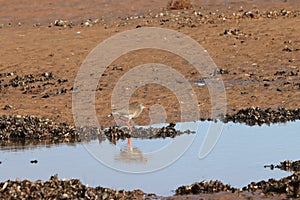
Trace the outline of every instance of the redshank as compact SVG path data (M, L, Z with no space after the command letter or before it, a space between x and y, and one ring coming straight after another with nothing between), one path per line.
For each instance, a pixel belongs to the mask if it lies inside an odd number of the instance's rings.
M136 118L141 114L144 109L148 109L147 108L143 103L135 102L134 103L130 103L128 107L125 107L127 106L117 109L113 110L112 113L114 115L118 115L121 120L125 121L125 122L128 127L131 133L132 131L132 129L130 125L130 120L134 118ZM127 144L129 147L131 143L131 138L129 138Z

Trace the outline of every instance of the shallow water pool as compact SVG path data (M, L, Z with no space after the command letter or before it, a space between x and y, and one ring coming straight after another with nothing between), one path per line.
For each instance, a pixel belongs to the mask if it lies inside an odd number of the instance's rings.
M204 159L199 159L199 149L211 122L195 122L194 124L197 129L197 134L182 135L175 138L157 139L132 139L131 147L127 147L127 141L119 141L115 146L107 140L101 142L94 140L87 143L67 144L61 144L49 146L38 146L14 147L1 147L0 152L0 177L1 181L18 179L28 179L33 181L38 179L47 180L52 175L57 173L60 178L77 178L90 186L99 186L127 190L140 189L147 193L154 193L165 196L174 194L174 190L180 185L189 185L197 181L217 179L236 187L242 187L253 181L266 180L270 178L278 179L290 174L277 169L273 171L262 167L266 164L276 164L287 159L298 160L300 156L299 133L300 121L280 124L249 127L245 125L229 123L225 124L220 137L212 151ZM170 164L166 155L158 156L152 156L152 154L168 149L168 145L175 143L180 150L180 145L185 145L194 138L190 147L174 162ZM158 164L167 163L164 167L156 171ZM39 163L33 164L29 162L36 159ZM119 170L129 169L130 173ZM133 173L131 172L149 171L141 173Z

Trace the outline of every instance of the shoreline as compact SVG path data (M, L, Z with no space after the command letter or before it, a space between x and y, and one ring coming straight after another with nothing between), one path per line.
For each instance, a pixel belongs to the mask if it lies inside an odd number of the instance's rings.
M25 115L27 116L17 115L2 115L0 118L0 142L1 146L29 143L33 141L42 142L49 141L49 144L54 143L72 143L92 140L97 139L100 141L107 139L112 143L116 143L119 139L123 140L130 137L135 138L147 139L164 138L168 137L172 138L184 134L195 134L189 130L181 131L175 129L176 122L169 123L169 125L158 128L134 128L131 134L128 133L128 129L121 128L115 125L108 127L77 127L66 122L56 122L48 118L39 118L35 116ZM220 122L225 124L229 122L240 124L244 124L248 126L257 126L290 123L300 119L300 109L290 109L280 108L277 110L273 110L269 108L264 110L257 107L253 108L243 109L233 114L227 114L219 119L213 119L209 118L205 119L202 118L198 120L202 122L209 121Z

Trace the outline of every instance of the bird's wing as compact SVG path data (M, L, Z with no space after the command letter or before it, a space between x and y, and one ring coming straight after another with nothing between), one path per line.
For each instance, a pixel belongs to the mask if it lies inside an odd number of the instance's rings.
M128 106L124 106L122 107L113 109L112 112L112 114L117 115L128 115L129 111L127 110L129 109Z

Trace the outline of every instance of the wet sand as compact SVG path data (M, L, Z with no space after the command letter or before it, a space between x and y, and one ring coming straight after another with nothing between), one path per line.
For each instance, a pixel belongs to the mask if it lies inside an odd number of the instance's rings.
M227 114L232 116L244 109L269 109L273 112L280 112L280 108L289 109L293 112L299 108L300 90L300 5L298 1L254 1L248 2L232 1L201 1L193 2L193 8L189 10L165 10L167 2L155 0L151 1L128 1L121 3L117 1L89 1L85 3L78 1L58 1L34 1L1 1L0 23L1 41L0 56L0 114L5 116L28 115L33 115L39 118L48 118L58 123L65 122L70 125L74 125L72 110L72 94L75 77L83 61L92 49L106 39L120 32L138 27L156 27L173 29L189 36L201 44L208 52L218 67L222 71L221 76L225 84L227 105ZM111 112L111 95L117 81L133 67L148 62L160 62L173 67L181 73L192 83L204 79L191 66L180 58L169 53L158 51L147 50L131 53L123 56L108 67L97 88L96 95L96 111L98 119L102 126L109 126L114 124L113 120L105 117ZM167 114L166 122L180 121L180 113L179 104L174 94L166 88L156 85L151 85L137 89L130 100L135 101L143 101L148 105L160 104L164 107ZM207 87L200 87L195 84L191 84L198 98L200 119L210 119L211 109L210 96ZM134 123L143 125L149 124L149 116L144 112ZM67 27L55 25L55 20L64 20Z

